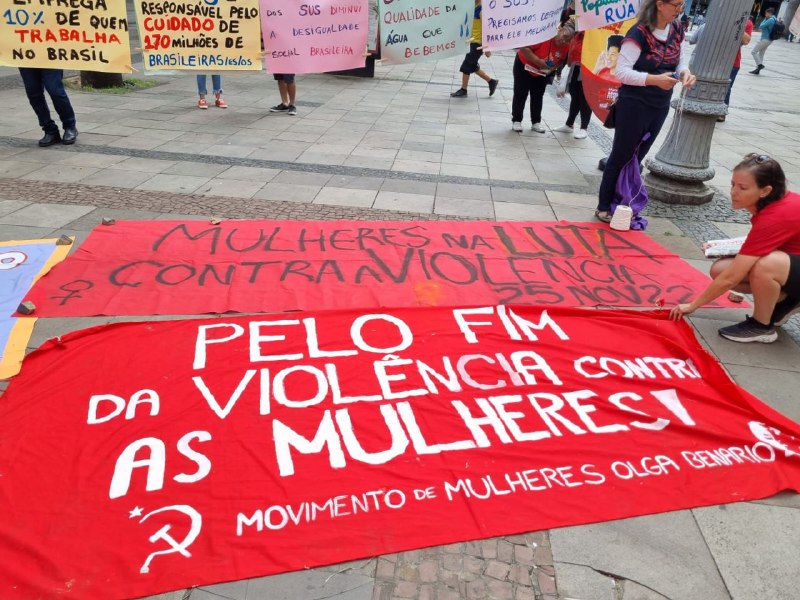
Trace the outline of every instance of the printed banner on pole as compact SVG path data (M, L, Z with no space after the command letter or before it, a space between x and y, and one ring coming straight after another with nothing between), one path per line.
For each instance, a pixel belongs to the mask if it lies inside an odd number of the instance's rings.
M260 29L258 0L232 0L208 2L204 0L177 0L166 2L155 0L134 0L134 4L140 37L145 69L152 70L170 69L208 71L261 70Z
M581 60L581 73L585 97L594 114L603 122L606 118L610 106L615 103L620 85L615 73L618 58L623 39L630 28L636 23L636 19L630 19L624 22L586 31L584 38Z
M265 312L301 309L377 306L459 305L466 296L474 303L516 303L577 306L662 306L688 301L706 287L710 279L641 232L617 232L599 223L495 222L226 221L216 225L195 221L119 221L113 226L98 226L70 258L37 283L27 297L36 304L38 316L67 316ZM714 306L740 306L720 298Z
M575 5L577 30L582 31L603 27L635 18L642 0L576 0Z
M368 42L369 20L369 7L366 0L320 0L314 4L309 4L304 0L261 0L263 41L266 52L266 69L272 73L284 74L331 72L364 67Z
M436 60L468 52L475 6L474 0L415 0L409 3L398 3L393 0L381 0L379 4L381 29L381 60L389 64L396 64L426 60Z
M560 15L564 5L563 0L488 0L483 4L482 19L483 44L485 48L492 51L519 48L548 40L556 36Z
M490 306L486 307L345 311L108 325L61 336L33 354L0 403L0 596L5 600L67 597L77 599L136 597L222 581L260 576L427 546L765 497L800 487L800 427L736 386L694 337L689 324L671 322L665 314Z
M64 259L70 249L70 245L56 245L56 239L33 240L0 242L0 380L9 378L18 374L36 318L17 318L12 316L33 283L54 265Z
M35 3L30 0L0 0L0 66L82 70L116 73L131 73L131 56L125 0L93 0L69 1L41 0Z

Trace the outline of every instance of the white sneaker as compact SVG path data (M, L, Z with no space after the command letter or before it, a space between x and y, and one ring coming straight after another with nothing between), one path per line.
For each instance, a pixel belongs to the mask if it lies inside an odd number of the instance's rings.
M554 132L565 133L572 133L574 128L565 124L553 130Z
M587 131L584 129L579 129L575 131L574 136L575 139L585 139L587 136Z
M520 122L512 122L512 130L516 132L520 132L523 130L522 123Z
M548 130L540 123L533 123L531 127L532 130L539 133L544 133Z

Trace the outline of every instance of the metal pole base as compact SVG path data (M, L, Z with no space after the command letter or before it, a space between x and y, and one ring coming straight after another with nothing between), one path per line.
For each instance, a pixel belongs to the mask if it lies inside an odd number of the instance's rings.
M712 200L716 192L699 181L684 181L661 177L649 171L644 179L649 198L668 204L699 205L706 204Z

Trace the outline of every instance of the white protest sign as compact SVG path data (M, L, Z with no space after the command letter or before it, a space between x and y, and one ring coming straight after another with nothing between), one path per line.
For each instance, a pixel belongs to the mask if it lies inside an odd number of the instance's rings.
M589 30L624 21L635 17L642 0L578 0L575 4L577 30L582 31Z
M551 39L556 35L560 16L563 6L563 0L490 0L483 5L483 43L485 48L493 51L520 48Z
M393 0L379 0L381 31L381 57L384 62L394 64L438 59L465 53L468 49L474 10L474 0L413 0L409 2L397 2Z

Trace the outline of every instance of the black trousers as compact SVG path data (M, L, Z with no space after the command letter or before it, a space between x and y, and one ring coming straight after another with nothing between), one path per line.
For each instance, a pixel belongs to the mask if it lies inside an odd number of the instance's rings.
M581 129L587 129L591 118L592 111L585 97L583 90L582 82L579 78L580 70L580 64L578 64L570 70L570 79L568 83L568 87L571 99L566 123L569 127L574 125L577 115L580 114Z
M622 168L633 156L635 150L646 133L651 133L650 137L646 142L642 142L638 155L640 161L645 157L659 133L669 113L669 104L665 104L661 107L655 107L645 103L634 96L621 95L617 101L615 133L611 153L607 160L599 192L598 210L605 211L610 210L619 174Z
M542 76L533 76L525 70L524 65L517 55L513 66L514 86L512 104L512 122L522 122L526 101L530 95L530 105L531 123L540 123L544 95L547 84L547 78Z

